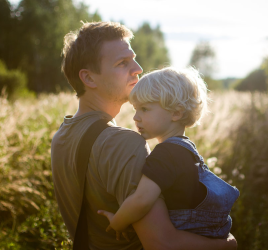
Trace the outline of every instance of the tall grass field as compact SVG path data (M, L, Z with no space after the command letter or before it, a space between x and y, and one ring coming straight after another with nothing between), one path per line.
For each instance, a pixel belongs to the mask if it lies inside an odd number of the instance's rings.
M42 95L35 99L27 100L19 99L14 102L9 102L5 96L0 97L0 249L28 250L39 249L71 249L71 242L68 237L68 233L59 213L54 194L51 170L50 155L50 146L52 138L62 122L64 115L75 113L78 106L78 102L74 95L69 93L61 93L56 95ZM186 130L186 134L196 145L200 153L211 170L227 182L238 187L240 195L231 212L233 224L231 233L237 238L239 250L268 250L268 95L257 93L240 93L232 91L210 94L211 101L209 114L203 118L201 125ZM120 114L116 117L117 125L136 130L132 117L134 113L131 105L127 103L122 108ZM149 144L152 149L157 142L152 139Z

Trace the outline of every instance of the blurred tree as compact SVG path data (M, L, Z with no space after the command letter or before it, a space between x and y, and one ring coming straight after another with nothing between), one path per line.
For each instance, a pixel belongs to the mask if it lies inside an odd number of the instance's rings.
M0 0L1 7L0 14L0 58L9 70L14 69L18 69L26 74L28 81L28 88L38 93L43 92L52 92L69 87L61 71L61 52L63 45L63 36L71 30L76 30L81 26L80 21L100 21L101 19L97 12L91 15L88 11L89 7L83 3L74 5L72 0L22 0L16 8L10 5L7 0ZM167 49L165 45L164 38L159 26L153 28L147 23L145 23L134 32L135 38L132 42L132 46L137 55L137 60L144 69L144 72L162 67L170 63Z
M18 52L18 48L17 39L18 38L16 29L18 26L19 18L15 15L19 15L19 12L16 12L15 10L10 4L7 0L0 0L0 7L1 5L0 12L0 59L2 59L6 64L8 68L16 68L17 64L15 63L16 59L16 53Z
M229 139L235 143L227 145L225 142L225 146L229 151L229 155L223 156L225 150L220 152L222 159L222 170L232 181L232 185L236 186L240 191L240 196L232 209L231 214L233 220L233 224L231 232L236 238L238 243L238 250L264 250L268 249L268 187L267 183L268 175L268 146L267 142L268 128L268 116L267 95L263 95L259 93L252 93L250 105L243 103L244 107L241 111L242 116L237 121L237 127L230 129Z
M261 66L261 70L262 68L265 72L266 78L266 86L268 90L268 56L266 56L263 61L262 65Z
M80 27L80 20L87 21L98 21L101 19L98 13L93 14L89 14L88 9L89 7L83 3L75 6L71 0L22 0L14 11L13 17L14 21L10 31L15 34L15 37L7 39L4 43L6 54L1 53L0 58L6 62L8 68L19 68L27 74L28 80L28 87L36 92L49 91L56 91L57 88L65 88L68 86L60 70L61 60L61 52L63 44L63 36L71 30L75 30ZM11 10L9 10L9 15L12 19ZM8 12L7 7L5 7L7 14Z
M261 69L263 68L252 71L247 77L241 80L236 83L235 89L239 91L267 91L268 89L267 78L268 78L265 72L265 68Z
M189 64L199 70L203 78L207 84L209 89L213 90L222 88L222 82L218 80L213 79L213 75L215 72L217 67L216 58L216 53L208 41L202 41L198 43L197 44L192 53Z
M144 73L157 69L161 68L170 64L170 60L168 55L168 51L165 45L164 37L158 25L154 30L149 23L145 22L142 26L137 29L134 33L135 36L131 43L133 49L137 55L136 61L142 66Z
M239 79L238 78L230 77L226 77L228 78L221 79L223 89L234 89L234 87L237 81L239 81Z
M18 70L9 70L7 69L5 64L0 60L0 94L1 94L3 90L4 90L9 97L19 92L25 92L26 86L26 75Z
M216 54L214 50L209 43L210 42L204 41L200 41L195 47L192 53L190 60L189 65L193 66L199 70L205 77L212 77L212 76L216 69Z

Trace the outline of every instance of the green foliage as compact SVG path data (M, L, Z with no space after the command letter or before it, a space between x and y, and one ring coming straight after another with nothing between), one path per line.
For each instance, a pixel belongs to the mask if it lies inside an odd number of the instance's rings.
M268 88L268 78L264 67L263 69L261 68L262 69L258 69L252 72L245 78L237 82L235 89L239 91L256 91L267 92ZM266 65L264 63L263 67Z
M215 103L209 118L205 118L201 128L197 127L187 130L186 134L192 138L201 154L204 155L208 162L212 157L216 159L216 164L212 167L213 171L226 181L235 186L240 190L240 197L234 205L231 214L233 220L233 224L231 232L236 238L238 242L238 250L259 250L268 249L268 244L267 240L268 234L268 187L267 183L268 175L268 142L268 96L257 93L253 94L248 93L243 95L237 93L231 97L231 93L224 97L225 94L211 96Z
M216 68L216 53L209 43L210 42L204 41L200 41L202 42L197 43L192 53L190 60L189 65L197 69L200 73L207 85L209 90L220 90L224 89L224 86L222 81L213 79L213 73L215 72Z
M266 74L268 74L268 56L266 56L263 61L261 67L261 68L265 70Z
M231 77L227 77L229 78L221 79L221 80L223 88L224 89L234 89L235 85L236 87L236 82L240 80L241 79Z
M262 95L256 94L251 96L251 103L244 108L243 116L237 129L230 134L230 139L234 142L229 151L234 152L224 159L222 166L228 176L232 176L233 184L239 188L241 195L232 212L234 220L232 231L240 243L239 249L247 250L256 249L268 249L268 242L265 240L268 236L268 187L267 183L268 175L268 168L267 164L268 160L268 135L268 113L267 102Z
M134 32L134 38L131 44L133 49L137 55L136 59L138 63L142 66L144 73L157 69L161 68L170 64L170 60L168 55L168 51L165 45L163 33L161 31L158 25L154 30L149 23L145 23Z
M54 91L58 88L69 88L61 72L61 52L63 45L63 38L69 31L78 29L80 26L80 20L87 21L98 21L102 18L96 13L90 15L88 11L88 6L83 3L75 6L71 0L43 0L39 1L33 0L22 0L17 8L12 12L5 3L5 11L6 15L5 20L1 21L0 27L4 25L5 29L0 31L0 37L4 36L5 40L0 45L0 57L6 64L8 68L21 68L27 74L28 80L28 88L37 92L47 91L49 92ZM2 23L5 21L7 24Z
M56 92L62 89L70 88L66 80L61 72L61 52L63 45L63 37L70 31L77 30L81 25L80 20L85 21L99 21L102 19L96 11L94 14L89 13L89 7L83 3L74 5L73 0L42 0L38 1L34 0L22 0L16 8L10 6L8 0L0 0L1 7L0 18L0 59L3 60L9 69L20 68L27 76L28 81L27 85L29 89L37 93L44 92ZM160 27L153 28L147 23L145 23L134 32L135 37L132 42L132 46L137 55L137 60L144 69L144 73L170 64L170 62L167 49L165 45L163 33L161 32Z
M0 59L0 94L1 92L1 91L5 91L8 95L9 97L15 94L17 94L17 95L21 92L25 92L27 88L26 85L26 78L25 74L18 70L8 70L3 62Z
M72 101L71 96L60 95L56 97L52 96L41 97L38 101L32 99L30 103L22 99L11 104L4 98L0 98L0 106L1 110L0 119L0 184L0 249L16 249L20 250L43 249L70 249L70 243L65 225L64 225L56 204L54 194L50 161L50 148L51 140L53 135L60 125L62 108L66 109Z
M265 57L262 63L261 68L262 69L264 70L266 78L266 87L268 90L268 56L266 57Z
M202 41L197 44L192 53L189 64L199 70L202 75L207 78L212 78L212 76L216 69L216 53L210 44L206 41Z
M65 226L62 222L62 219L57 208L57 203L53 200L46 200L43 205L41 205L37 212L29 216L23 221L16 221L19 225L12 228L2 227L2 231L0 233L1 241L0 245L0 249L6 249L5 247L9 247L7 249L24 250L45 249L43 250L52 249L72 249L72 243L70 239L68 239L69 236Z
M266 75L268 75L268 56L266 57L265 57L262 63L261 68L265 70Z
M204 77L204 81L206 82L207 86L208 89L211 90L222 90L223 88L223 84L221 80L216 80L210 77Z
M12 64L16 59L16 55L18 52L18 36L17 34L18 18L14 18L16 17L16 12L12 10L11 9L10 3L6 0L0 0L0 7L1 5L0 12L0 60L4 61L10 70L11 69L18 68L16 64Z

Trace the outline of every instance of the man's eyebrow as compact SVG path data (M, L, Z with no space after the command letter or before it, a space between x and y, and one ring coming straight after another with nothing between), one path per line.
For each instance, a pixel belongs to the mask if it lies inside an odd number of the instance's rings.
M136 58L136 54L135 53L131 53L131 54L124 56L119 57L115 60L118 61L131 58Z

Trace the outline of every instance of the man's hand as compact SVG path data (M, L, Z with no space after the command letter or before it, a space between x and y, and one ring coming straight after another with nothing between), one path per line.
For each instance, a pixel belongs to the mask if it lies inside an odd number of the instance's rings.
M237 242L234 236L230 233L229 234L227 240L228 243L231 250L231 247L233 247L233 250L236 250L237 248Z
M229 235L228 239L213 239L202 236L185 231L177 230L173 225L170 220L168 212L166 205L162 199L158 199L153 207L146 216L145 216L139 221L132 224L145 250L234 250L238 247L235 239L232 235Z
M128 227L128 228L122 231L116 231L115 229L116 235L116 239L119 240L120 240L121 232L123 236L129 243L130 241L130 240L128 236L127 232L134 232L134 229L130 227ZM111 221L114 216L114 214L110 212L103 210L98 210L97 213L106 217L109 221L111 224ZM111 227L110 223L109 225L106 229L106 232L110 231L111 229L115 230Z

